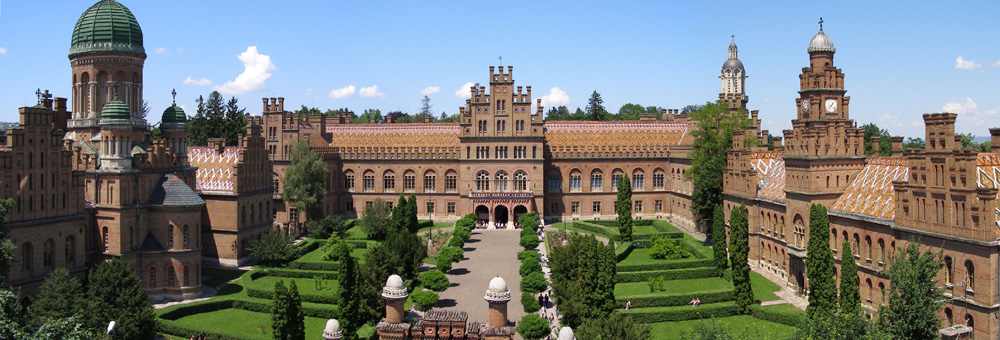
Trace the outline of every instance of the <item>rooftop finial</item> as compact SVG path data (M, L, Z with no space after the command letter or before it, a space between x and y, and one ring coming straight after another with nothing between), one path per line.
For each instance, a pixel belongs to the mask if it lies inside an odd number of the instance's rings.
M733 34L731 34L731 38L734 42L735 39L735 35Z
M113 86L114 95L116 98L119 97L120 83L119 81L115 81L114 85Z
M175 89L174 90L173 88L171 93L173 98L173 103L175 106L176 102L176 95L177 93Z
M41 104L41 97L42 93L40 89L41 88L37 89L35 93L38 98L38 103Z
M820 27L820 31L824 30L823 29L823 22L824 22L821 16L819 21L819 23L818 21Z

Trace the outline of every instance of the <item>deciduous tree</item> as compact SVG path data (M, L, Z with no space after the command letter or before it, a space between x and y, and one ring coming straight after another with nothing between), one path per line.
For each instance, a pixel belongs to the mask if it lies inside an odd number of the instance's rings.
M247 250L250 255L258 261L261 265L274 267L283 265L292 259L295 255L295 251L292 237L286 236L282 231L269 231L262 234L260 238L250 240Z
M690 118L698 123L698 129L690 133L694 136L693 149L689 156L692 160L692 167L685 172L685 177L693 181L693 190L691 194L691 208L700 231L704 231L710 221L716 205L722 203L722 176L723 170L726 165L726 150L732 147L733 142L732 138L734 130L747 128L751 123L744 112L731 113L728 105L720 102L709 102L698 110L690 113ZM751 146L755 141L749 135L744 142Z
M890 255L888 269L884 272L892 283L887 294L888 305L880 310L880 322L896 339L935 339L941 322L936 315L941 307L944 296L936 277L943 265L939 253L921 252L916 241L911 240L908 244L897 249L897 255Z
M305 212L310 220L317 220L323 218L323 199L327 192L325 186L328 170L321 157L310 148L305 139L300 139L293 145L290 156L291 162L285 173L283 180L283 191L284 199L289 202L300 210Z
M380 198L376 198L372 204L366 205L361 215L360 222L362 228L369 237L374 240L384 240L388 234L392 224L390 220L390 211L387 204Z
M606 317L595 319L591 319L581 325L575 333L578 339L605 339L628 340L645 340L651 338L651 329L649 325L640 322L629 316L619 313L612 313Z

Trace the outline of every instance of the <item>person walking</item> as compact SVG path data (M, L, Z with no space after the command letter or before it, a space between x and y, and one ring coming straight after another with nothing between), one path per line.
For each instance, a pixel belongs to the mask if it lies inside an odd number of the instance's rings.
M630 310L631 305L631 301L629 300L627 300L625 308L626 310Z

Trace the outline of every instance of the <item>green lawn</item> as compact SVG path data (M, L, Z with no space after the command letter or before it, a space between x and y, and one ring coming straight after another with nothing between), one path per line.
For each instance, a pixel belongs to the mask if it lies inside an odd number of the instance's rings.
M344 233L347 239L367 240L367 234L363 230L359 223L356 222L353 227L349 229Z
M286 287L290 285L290 281L295 281L300 294L305 295L332 295L336 293L340 283L336 280L321 280L323 283L323 290L316 290L315 280L312 278L287 278L271 276L264 276L253 281L250 285L255 288L269 291L273 291L275 283L280 280L284 280Z
M440 222L436 222L438 223L434 223L432 227L428 227L420 228L417 233L421 233L426 232L433 229L433 230L437 230L445 228L449 228L454 226L454 223Z
M253 312L237 309L224 309L205 313L201 313L180 318L176 321L182 322L193 328L220 331L222 330L245 339L255 339L268 340L272 339L271 332L271 314ZM312 339L321 337L327 320L313 317L305 317L305 328L306 338ZM369 326L361 329L358 333L370 335L374 331L373 327Z
M202 274L203 280L202 285L215 288L224 283L240 277L245 271L234 269L212 268L202 268Z
M731 283L722 278L714 277L716 278L707 278L680 280L664 280L665 291L650 292L648 282L619 283L615 285L615 296L620 298L629 296L659 294L680 294L700 292L706 292L724 290L733 288Z
M658 234L660 233L656 228L651 225L643 225L641 226L633 226L633 235Z
M683 334L691 332L696 324L702 323L715 322L728 329L735 334L745 334L757 339L770 339L788 336L796 331L795 327L785 325L757 319L747 315L739 315L737 316L724 317L705 320L691 320L671 322L663 322L650 324L652 329L651 334L653 339L678 339Z
M779 291L781 287L759 274L753 271L750 271L751 284L755 300L768 301L779 300L780 298L773 293Z
M324 253L321 247L308 253L304 254L295 261L298 262L335 262L333 261L323 260ZM363 262L364 256L368 250L356 248L351 251L351 256L359 260L359 264Z

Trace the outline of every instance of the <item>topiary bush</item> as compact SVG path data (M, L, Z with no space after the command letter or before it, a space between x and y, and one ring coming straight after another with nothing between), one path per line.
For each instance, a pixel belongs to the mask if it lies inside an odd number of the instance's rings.
M426 312L432 309L436 304L439 298L439 295L433 291L421 290L422 291L415 292L410 295L410 297L414 304L414 308L422 312Z
M437 269L443 273L445 273L449 272L452 268L452 262L450 258L443 257L439 257L436 262L436 265Z
M534 250L525 250L517 253L517 257L519 261L523 261L526 259L530 258L539 259L540 255L538 251Z
M524 277L520 283L520 287L523 293L539 293L543 291L547 288L548 283L544 276L541 272L536 272Z
M454 263L461 261L464 257L464 249L457 247L450 247L450 246L442 249L439 253L438 258L445 258Z
M654 236L652 239L652 245L650 248L649 254L651 258L658 259L675 260L690 257L691 254L686 247L676 240L658 236Z
M522 294L521 298L521 302L523 309L525 313L534 313L542 309L537 300L533 294Z
M519 243L524 249L528 250L537 248L540 243L538 237L533 234L531 235L526 235L521 237Z
M420 274L419 279L421 286L430 290L437 292L443 292L450 286L450 282L446 275L439 270L430 270Z
M542 268L537 258L533 259L527 259L523 261L519 269L519 274L524 277L533 273L542 273Z

